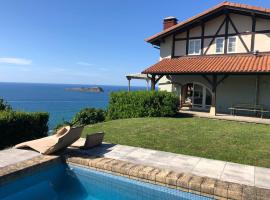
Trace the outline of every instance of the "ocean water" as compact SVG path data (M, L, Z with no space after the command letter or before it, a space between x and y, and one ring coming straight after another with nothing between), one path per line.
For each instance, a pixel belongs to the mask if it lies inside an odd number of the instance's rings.
M114 91L127 90L127 86L101 86L104 90L104 92L100 93L83 92L73 91L67 91L66 88L79 87L94 87L97 85L83 85L61 84L50 84L16 83L0 83L0 97L6 100L12 106L14 110L34 112L35 111L39 111L48 112L50 115L49 124L49 128L52 129L58 124L62 122L71 120L74 115L83 108L88 107L92 107L105 109L108 105L109 98L109 94ZM145 90L145 87L132 87L132 90Z

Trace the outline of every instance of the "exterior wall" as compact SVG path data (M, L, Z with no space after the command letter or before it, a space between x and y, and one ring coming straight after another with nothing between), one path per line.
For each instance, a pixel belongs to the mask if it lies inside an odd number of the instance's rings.
M171 84L167 84L170 83L170 80L165 76L163 77L159 80L158 89L162 91L173 92L173 85Z
M244 103L249 104L253 104L255 103L256 81L256 76L229 76L228 78L224 80L224 82L219 85L217 89L217 111L220 112L228 113L229 112L228 108L235 104Z
M255 50L258 50L262 52L267 51L269 51L270 49L270 35L269 33L267 34L256 34L255 39ZM270 25L269 26L270 28Z
M270 76L261 76L260 79L260 86L259 90L260 94L259 99L259 103L263 105L267 106L268 110L270 110Z
M256 75L231 75L220 84L217 88L217 92L216 96L217 102L217 112L222 113L230 113L228 108L235 104L243 103L252 104L256 102L255 96L256 92ZM190 83L199 83L204 85L210 90L211 86L209 84L202 76L198 75L176 75L172 77L172 81L178 84L170 85L173 87L168 91L173 91L177 93L180 99L181 90L181 86ZM270 75L260 75L259 82L259 91L258 104L263 105L270 111ZM267 115L270 116L269 112Z
M224 21L225 17L226 16L221 16L219 17L218 17L207 22L206 21L205 28L205 35L207 36L214 35L217 31L222 22ZM221 34L224 34L225 32L225 26L223 26L220 31Z
M249 50L250 50L251 46L252 24L252 17L238 14L234 14L230 13L229 16L233 22ZM223 15L210 20L205 23L205 27L204 36L213 36L209 38L204 38L204 46L203 48L204 54L212 39L216 33L219 27L225 19L225 15ZM255 33L255 44L254 51L258 50L260 52L270 52L270 33ZM175 37L176 39L175 43L174 56L186 56L186 46L188 41L186 40L187 36L187 31L179 33L175 33ZM160 59L165 58L171 57L172 51L172 47L173 41L172 36L168 36L160 45ZM256 18L256 31L270 30L270 20L260 18ZM199 38L202 34L201 26L197 26L189 29L189 38L195 37ZM236 38L236 53L248 53L245 48L238 36ZM206 55L216 54L215 49L216 48L215 39L207 52ZM228 31L229 34L236 34L236 33L232 25L229 22ZM225 22L219 33L220 36L224 37L225 31Z
M172 36L168 36L170 37L165 38L163 42L161 42L160 47L160 60L164 58L171 58L172 42Z

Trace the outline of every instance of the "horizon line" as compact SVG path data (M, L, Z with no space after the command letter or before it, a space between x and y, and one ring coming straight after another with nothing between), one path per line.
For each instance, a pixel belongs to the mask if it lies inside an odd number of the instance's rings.
M7 81L0 81L0 85L2 83L7 83L22 84L41 84L56 85L86 85L101 86L115 86L128 87L128 85L124 85L108 84L96 84L80 83L51 83L39 82L41 83L35 82L17 82L9 81L11 82ZM133 85L130 87L145 87L147 86Z

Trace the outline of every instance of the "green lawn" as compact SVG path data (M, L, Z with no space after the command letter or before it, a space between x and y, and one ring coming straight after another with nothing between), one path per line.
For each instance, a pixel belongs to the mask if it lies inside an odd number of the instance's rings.
M270 167L270 126L248 123L243 123L197 118L139 118L135 119L127 119L110 121L89 126L86 127L83 134L99 131L103 131L106 133L105 138L106 142L140 147L165 151L178 153L234 162L239 163L266 167Z

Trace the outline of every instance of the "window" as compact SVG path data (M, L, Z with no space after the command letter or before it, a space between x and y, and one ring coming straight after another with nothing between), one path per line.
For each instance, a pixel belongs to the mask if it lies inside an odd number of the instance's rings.
M224 38L216 38L215 42L216 44L216 53L219 54L224 52Z
M228 37L228 53L235 53L236 51L236 37L234 36L232 37Z
M200 39L196 39L194 40L189 40L189 47L188 54L191 55L199 55L201 51L201 41Z

